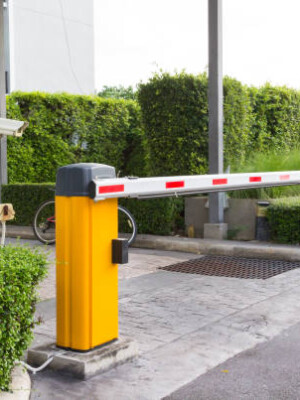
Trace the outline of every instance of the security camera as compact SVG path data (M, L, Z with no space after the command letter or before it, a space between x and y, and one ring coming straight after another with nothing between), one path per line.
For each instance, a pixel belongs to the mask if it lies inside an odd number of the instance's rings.
M9 135L18 137L22 136L23 132L27 127L29 125L28 122L24 121L13 120L13 119L0 118L0 135Z

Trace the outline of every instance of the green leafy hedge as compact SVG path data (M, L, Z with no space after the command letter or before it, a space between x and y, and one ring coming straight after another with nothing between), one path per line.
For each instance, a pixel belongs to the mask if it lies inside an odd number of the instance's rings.
M156 175L164 174L168 175L197 174L207 173L208 169L208 99L207 95L208 81L206 73L198 76L181 73L173 76L163 73L154 75L148 83L139 85L138 99L141 107L144 126L150 153L149 160L151 174ZM250 98L245 87L239 81L226 77L224 81L224 111L225 117L224 128L225 162L229 164L232 159L244 159L249 148L252 120Z
M251 143L251 151L258 151L263 152L273 150L279 154L299 147L300 139L299 133L300 129L300 92L296 90L285 87L275 87L268 84L259 88L253 88L248 89L251 100L253 119Z
M280 243L300 244L300 196L284 198L273 200L267 210L267 215L269 222L270 228L271 240Z
M149 169L150 175L177 175L204 174L208 172L208 80L206 74L195 76L184 73L180 73L173 76L167 73L155 74L148 83L139 85L138 98L141 108L149 155ZM251 139L251 127L252 123L251 102L246 89L239 81L226 77L224 81L224 111L225 115L224 132L225 164L230 164L233 159L238 159L242 162L246 157ZM173 215L170 220L176 220L182 226L183 202L180 207L173 208L172 199L162 199L160 207L161 216L173 211ZM168 225L166 229L170 231L172 226Z
M2 202L12 203L15 211L16 212L15 219L9 222L9 224L22 225L27 226L32 224L34 215L39 205L43 202L50 199L54 199L54 189L55 185L53 183L43 184L10 184L2 186Z
M157 199L142 200L132 199L120 199L120 203L126 207L130 211L137 223L138 233L144 233L160 235L169 235L177 232L178 229L183 229L183 215L181 215L184 206L183 203L183 199L170 198L168 199L157 198Z
M25 247L15 246L8 245L0 248L0 339L1 343L0 350L0 390L4 391L8 390L11 378L11 372L16 361L19 360L23 353L28 347L33 337L32 333L34 325L34 314L37 297L36 289L37 285L46 274L46 259L44 255Z
M120 175L155 176L164 175L203 174L208 172L208 104L207 94L208 82L206 74L195 76L184 73L173 74L161 73L153 76L148 83L140 85L136 97L138 101L119 99L104 99L97 96L84 96L65 94L27 93L16 92L7 97L8 117L27 120L31 123L22 138L8 138L8 174L10 183L54 182L57 169L61 166L75 162L97 162L115 166ZM260 88L248 88L235 79L224 77L224 152L225 168L228 164L242 166L257 150L264 154L271 149L277 154L286 153L300 144L300 93L294 90L266 85ZM160 201L132 203L136 215L151 214L153 222L148 216L148 223L141 219L141 231L147 233L158 231L171 232L182 224L183 202L175 202L171 199L161 199ZM22 201L15 192L13 197L5 197L5 201L15 202L12 198L17 197L18 208L22 211L17 217L17 221L22 224L31 220L29 206L21 205ZM124 97L118 88L107 88L109 96ZM40 201L41 195L33 205L32 210ZM160 221L162 226L158 229L155 221ZM26 192L29 198L35 198ZM22 199L25 203L28 197Z
M170 201L167 208L164 208L166 203L164 199L139 200L133 199L121 199L120 203L126 206L133 215L137 223L139 233L165 234L169 234L175 230L178 224L174 217L174 213L180 202L180 209L182 199L169 199ZM47 183L43 184L13 184L3 185L2 190L3 202L12 202L16 213L15 219L8 223L11 224L25 226L32 225L34 214L40 204L45 201L54 198L55 194L54 189L56 184L52 183Z
M134 174L137 170L129 170L137 164L140 168L138 174L145 175L145 155L143 135L140 119L140 108L136 102L129 100L101 99L97 96L83 96L66 94L26 93L14 92L7 99L7 117L29 121L29 125L22 138L8 138L8 175L10 183L27 182L33 183L55 181L56 171L61 166L77 162L97 162L115 166L117 171L121 170L121 174Z

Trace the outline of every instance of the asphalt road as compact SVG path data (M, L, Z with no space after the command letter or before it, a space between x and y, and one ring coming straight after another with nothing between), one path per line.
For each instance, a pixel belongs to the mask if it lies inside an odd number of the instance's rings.
M296 324L268 342L258 345L252 349L241 353L209 371L164 399L169 400L265 400L296 400L300 399L300 324Z

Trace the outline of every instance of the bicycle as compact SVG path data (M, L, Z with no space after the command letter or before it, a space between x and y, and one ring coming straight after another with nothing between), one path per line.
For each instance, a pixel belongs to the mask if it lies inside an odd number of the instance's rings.
M34 216L33 225L33 230L36 237L42 243L50 245L55 243L55 200L49 200L42 203L38 208ZM131 213L125 207L118 205L118 213L119 237L123 237L128 238L128 244L129 246L135 241L137 233L137 226L135 221ZM119 232L126 231L123 233Z

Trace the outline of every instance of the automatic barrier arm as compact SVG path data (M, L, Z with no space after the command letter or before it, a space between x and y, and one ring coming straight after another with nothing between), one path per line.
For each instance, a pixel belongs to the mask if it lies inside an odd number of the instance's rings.
M244 189L278 186L295 185L300 184L300 171L285 171L282 172L226 174L210 175L176 176L170 177L134 178L95 179L91 182L89 187L90 197L96 201L112 198L122 198L126 197L135 198L149 198L173 196L185 195L201 193L220 192Z

